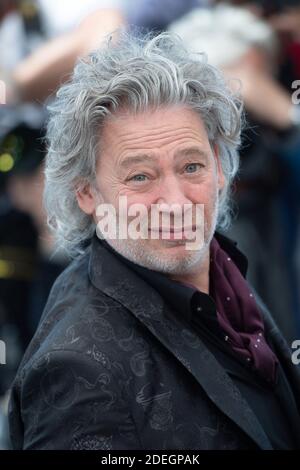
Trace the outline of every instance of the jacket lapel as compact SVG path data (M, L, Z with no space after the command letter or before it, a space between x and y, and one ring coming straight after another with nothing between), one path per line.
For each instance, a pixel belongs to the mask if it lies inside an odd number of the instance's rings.
M173 312L170 311L159 294L101 244L95 236L93 240L89 268L89 276L95 287L114 299L135 315L167 349L188 369L217 407L233 421L263 449L273 449L270 442L256 417L224 369L189 326Z

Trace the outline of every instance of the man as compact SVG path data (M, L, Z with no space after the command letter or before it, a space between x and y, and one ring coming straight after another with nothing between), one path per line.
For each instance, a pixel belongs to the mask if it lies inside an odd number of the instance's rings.
M299 447L299 404L300 376L291 360L291 353L270 315L245 280L247 262L234 243L215 231L229 224L229 189L238 167L238 148L241 128L241 105L225 86L222 75L198 55L188 53L179 38L163 33L156 37L137 38L124 34L77 65L72 80L61 88L52 107L48 130L49 149L47 154L45 199L50 224L55 230L58 243L77 256L54 285L37 331L23 359L12 390L10 408L10 429L14 448L39 449L290 449Z

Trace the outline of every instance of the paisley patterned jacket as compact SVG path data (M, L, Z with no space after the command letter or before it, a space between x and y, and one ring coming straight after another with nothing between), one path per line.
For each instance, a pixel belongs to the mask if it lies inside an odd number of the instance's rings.
M25 354L12 388L9 412L11 440L15 449L153 449L157 450L178 449L245 449L249 448L272 449L269 440L256 417L226 372L187 323L166 305L158 293L100 243L96 235L86 252L73 261L59 277L53 287L36 333ZM264 318L266 333L284 368L296 397L300 398L300 376L298 368L291 362L291 352L268 311L257 297Z

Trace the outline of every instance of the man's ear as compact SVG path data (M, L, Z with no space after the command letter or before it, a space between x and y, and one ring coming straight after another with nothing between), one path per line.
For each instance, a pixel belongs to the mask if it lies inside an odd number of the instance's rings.
M96 208L96 202L94 193L91 188L90 184L86 184L85 186L81 187L76 190L76 198L79 206L82 211L89 215L93 214Z
M217 167L218 175L218 184L219 190L222 190L224 188L226 181L222 166L220 157L219 152L219 148L217 144L213 144L213 151L215 158Z

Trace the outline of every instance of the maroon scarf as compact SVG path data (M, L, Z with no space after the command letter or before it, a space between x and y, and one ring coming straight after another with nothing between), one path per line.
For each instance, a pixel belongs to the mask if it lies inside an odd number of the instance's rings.
M245 279L235 264L224 250L220 246L217 240L214 237L210 246L210 294L216 303L217 315L220 325L224 332L229 344L235 352L239 354L244 360L252 364L256 371L268 381L272 383L276 383L278 361L275 355L266 342L264 335L264 325L262 317L255 300L254 295L249 288Z

